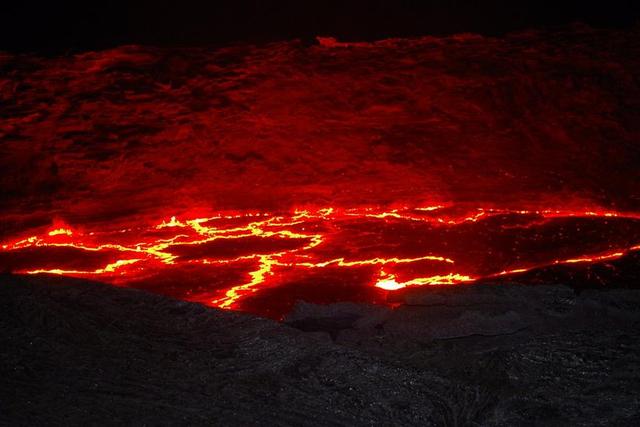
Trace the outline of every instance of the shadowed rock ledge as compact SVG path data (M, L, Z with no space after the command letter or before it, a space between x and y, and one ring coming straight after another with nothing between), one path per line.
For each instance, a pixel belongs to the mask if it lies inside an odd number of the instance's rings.
M218 310L132 290L110 287L91 282L50 276L28 277L4 275L0 279L0 425L114 424L359 425L478 425L495 426L528 425L640 425L640 292L632 290L584 291L578 295L563 286L477 285L409 290L395 296L399 304L395 309L346 303L323 306L299 303L283 324L243 314Z

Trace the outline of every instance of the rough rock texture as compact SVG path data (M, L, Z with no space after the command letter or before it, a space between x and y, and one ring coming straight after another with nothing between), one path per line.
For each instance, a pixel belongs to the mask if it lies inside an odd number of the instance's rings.
M434 373L445 378L451 388L438 396L435 402L444 402L444 420L451 425L481 424L485 425L636 425L640 420L640 397L638 385L639 349L637 328L640 324L640 292L620 289L584 291L578 295L565 286L490 285L492 284L407 290L399 299L404 303L395 309L360 306L346 303L323 307L300 303L286 322L307 331L327 329L334 337L337 344L383 358L406 367ZM338 330L330 321L351 319Z
M638 30L612 31L574 27L558 32L524 32L497 38L466 34L440 38L394 39L370 43L343 43L327 38L312 46L295 41L258 45L240 45L217 49L164 49L136 46L50 58L0 53L0 167L5 173L0 176L0 235L50 223L51 216L60 215L72 222L125 225L187 213L194 208L277 210L308 204L324 206L398 205L437 201L550 208L595 204L627 210L640 209L639 169L640 47Z
M217 310L128 289L113 288L85 281L50 277L4 276L0 280L0 424L141 424L412 425L638 425L640 421L640 343L637 332L640 320L640 292L631 290L586 291L577 296L564 286L491 285L432 288L405 292L404 303L394 309L345 303L323 306L300 303L283 324L238 313Z

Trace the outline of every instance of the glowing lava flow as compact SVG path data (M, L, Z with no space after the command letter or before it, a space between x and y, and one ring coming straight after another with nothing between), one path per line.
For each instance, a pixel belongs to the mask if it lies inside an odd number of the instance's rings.
M375 286L381 289L392 291L401 289L410 286L437 285L458 284L456 283L468 282L474 280L472 277L460 274L452 273L445 275L439 275L428 277L417 278L407 281L399 283L393 274L387 274L383 271L381 271L381 278L376 282Z
M264 255L260 256L260 264L258 269L249 273L251 280L249 283L233 287L226 292L224 297L212 301L212 304L221 308L229 308L240 298L245 294L257 291L256 287L265 282L268 275L272 274L271 269L272 266L277 263L272 257Z
M316 282L326 285L326 292L336 285L392 291L411 286L455 284L520 273L547 266L605 262L620 258L640 248L640 215L615 212L544 210L468 209L440 206L380 210L375 208L298 210L290 214L254 213L233 213L188 219L171 218L158 224L117 230L98 230L86 233L65 225L3 243L0 250L0 268L18 273L46 273L93 278L118 285L140 287L223 308L242 308L255 295L268 295L280 288L303 287Z

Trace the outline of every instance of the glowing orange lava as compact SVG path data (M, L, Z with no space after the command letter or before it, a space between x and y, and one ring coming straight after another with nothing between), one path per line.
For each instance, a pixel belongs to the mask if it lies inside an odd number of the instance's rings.
M627 31L573 29L557 32L530 32L494 37L462 35L350 43L323 36L314 44L296 40L204 48L167 48L131 46L60 56L0 55L4 73L0 74L0 171L0 272L63 274L147 290L181 299L278 318L300 300L316 303L347 301L385 304L402 296L401 288L480 282L566 283L577 286L637 286L640 235L640 178L636 100L640 97L638 49L635 36Z
M640 215L613 212L545 210L467 209L439 205L425 207L382 210L372 208L352 209L331 208L298 210L288 214L257 212L234 212L199 218L170 218L154 225L115 230L78 231L69 226L11 240L2 244L0 253L5 269L28 274L47 273L90 278L124 286L144 287L175 270L180 273L169 286L179 298L198 301L221 308L244 309L244 300L304 282L305 276L330 281L322 275L332 270L339 277L349 271L362 271L363 276L350 285L377 289L381 292L393 291L410 286L449 285L525 272L547 266L610 261L640 249ZM179 291L184 278L192 274L200 283L196 286L200 291ZM67 252L56 265L58 251L68 251L81 262L71 265ZM600 242L585 227L599 229ZM488 232L493 236L503 234L498 244L486 236ZM540 249L545 239L552 241L552 248ZM588 234L586 242L578 242L583 233ZM165 288L151 288L156 292L167 293ZM504 243L522 248L519 253ZM562 238L567 232L576 234L568 239Z

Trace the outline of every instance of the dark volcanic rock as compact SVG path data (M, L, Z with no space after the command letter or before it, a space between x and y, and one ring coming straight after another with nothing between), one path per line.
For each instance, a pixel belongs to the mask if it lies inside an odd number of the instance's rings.
M448 425L599 425L603 424L634 425L640 420L640 398L638 386L640 359L637 329L640 324L640 291L618 289L585 291L578 294L566 286L533 286L501 284L433 287L410 289L396 295L400 304L396 309L343 303L323 306L300 303L285 320L288 324L306 330L322 330L331 333L337 344L388 360L405 367L442 376L447 388L432 401L443 408L441 414ZM337 321L350 318L350 323L343 322L339 330L331 329Z
M4 276L0 288L0 379L0 423L23 424L192 424L369 425L381 420L410 424L430 425L437 417L431 398L432 390L441 380L437 377L335 345L323 334L306 334L272 321L172 300L138 291L114 288L83 281L54 278L28 278Z
M586 291L578 295L561 286L490 285L429 288L403 293L404 303L394 309L345 303L323 306L300 303L283 324L237 313L213 309L132 290L115 288L84 281L51 277L4 276L0 281L0 424L135 424L418 425L638 425L640 421L640 343L638 333L640 318L640 292L631 290Z

